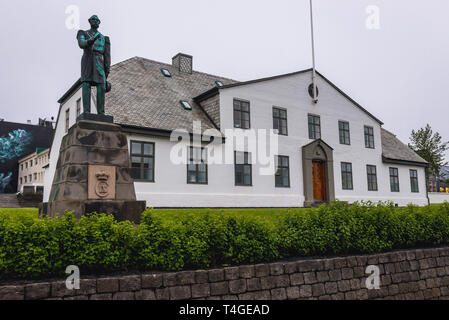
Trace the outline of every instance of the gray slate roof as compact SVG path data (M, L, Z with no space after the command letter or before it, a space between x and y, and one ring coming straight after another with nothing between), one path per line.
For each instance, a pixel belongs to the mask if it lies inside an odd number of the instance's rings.
M176 129L182 129L192 132L192 121L202 121L202 131L215 127L203 110L194 103L192 99L216 86L215 81L220 81L224 84L231 84L237 81L196 71L191 74L180 73L176 68L171 65L138 57L134 57L112 66L108 81L112 82L112 91L107 94L105 112L114 117L114 122L124 125L149 128L168 131L172 131ZM192 111L185 110L180 104L181 100L189 101L192 106ZM173 77L167 78L161 73L160 68L168 69Z
M412 150L408 146L403 143L392 133L384 129L381 129L382 147L382 153L383 157L389 159L393 160L406 161L416 162L418 163L427 164L427 162Z

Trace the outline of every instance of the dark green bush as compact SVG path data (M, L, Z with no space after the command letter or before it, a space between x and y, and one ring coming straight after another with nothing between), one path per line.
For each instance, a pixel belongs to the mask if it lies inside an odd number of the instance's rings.
M188 214L171 219L157 214L152 210L148 210L143 214L142 225L136 226L128 222L117 223L111 215L95 214L84 217L78 221L70 214L56 219L46 218L41 219L0 217L0 279L44 277L62 275L68 265L78 265L83 273L98 273L139 269L170 271L272 261L286 258L311 255L328 255L383 252L395 249L449 244L449 204L435 205L423 207L410 206L398 209L391 204L356 203L350 206L338 201L326 206L305 210L285 210L285 214L274 219L265 219L259 216L228 215L211 211L201 214Z

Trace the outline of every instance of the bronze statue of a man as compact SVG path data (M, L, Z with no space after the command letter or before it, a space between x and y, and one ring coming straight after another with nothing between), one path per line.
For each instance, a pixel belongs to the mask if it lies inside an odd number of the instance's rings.
M91 26L91 29L86 31L79 30L77 36L79 47L84 50L81 65L82 94L84 113L91 113L91 86L97 86L97 110L98 114L104 114L105 97L105 93L110 90L110 85L107 81L110 69L111 62L110 47L110 42L109 37L105 37L98 31L101 21L95 14L88 20Z

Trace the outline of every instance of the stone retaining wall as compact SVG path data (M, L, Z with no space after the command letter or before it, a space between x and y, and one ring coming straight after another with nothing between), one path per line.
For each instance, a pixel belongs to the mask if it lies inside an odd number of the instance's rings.
M170 300L193 299L224 300L238 300L333 299L337 300L396 299L402 300L421 299L449 299L449 247L438 248L401 251L374 255L341 257L325 259L306 259L288 262L240 266L209 270L201 270L170 273L147 273L125 276L103 277L80 280L80 290L69 291L65 285L65 280L50 282L18 285L0 286L0 300L8 299L31 300L41 299L60 300ZM365 272L368 265L377 265L380 271L380 289L367 290L365 283L368 276Z

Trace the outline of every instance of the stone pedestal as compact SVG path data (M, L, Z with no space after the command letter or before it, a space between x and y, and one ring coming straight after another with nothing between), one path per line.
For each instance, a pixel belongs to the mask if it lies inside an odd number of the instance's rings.
M142 212L146 209L146 201L136 201L134 185L131 175L130 160L127 139L125 134L121 132L121 127L112 123L93 121L96 119L93 114L87 121L79 118L77 123L72 127L62 141L56 170L51 190L49 202L42 204L41 212L53 218L57 213L64 214L66 210L73 211L78 219L84 214L93 212L111 214L119 221L130 220L139 224Z

